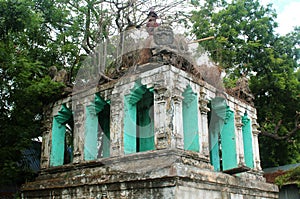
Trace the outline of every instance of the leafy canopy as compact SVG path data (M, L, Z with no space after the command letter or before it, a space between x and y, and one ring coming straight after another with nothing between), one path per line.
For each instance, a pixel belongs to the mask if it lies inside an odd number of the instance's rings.
M21 183L27 178L31 177L32 173L28 167L28 162L23 160L22 152L27 148L31 147L33 138L40 136L40 131L43 106L55 99L63 86L62 84L55 82L47 75L49 65L57 62L48 62L50 59L45 51L49 37L48 33L44 33L43 27L45 20L39 12L32 10L33 2L27 1L6 1L0 0L0 12L1 16L0 25L0 90L1 94L0 107L0 133L1 137L0 144L0 184L5 185L13 183Z
M49 70L55 66L58 70L62 69L66 70L69 76L68 85L72 83L81 64L87 55L94 52L99 42L109 42L109 36L119 34L126 29L133 26L137 27L145 24L149 10L152 5L143 0L132 1L108 0L72 0L68 1L62 0L0 0L0 90L1 94L0 107L0 133L2 137L0 141L0 185L15 183L20 184L33 176L23 158L22 152L32 144L32 139L42 135L43 107L54 101L61 96L62 89L65 85L61 83L54 82L49 75ZM155 1L154 9L160 14L164 12L171 12L175 15L167 15L166 20L176 22L175 18L183 21L187 19L182 10L172 8L183 4L184 0L178 1Z
M300 161L300 127L298 122L300 107L299 92L300 88L299 77L299 39L300 35L299 28L284 36L277 35L274 31L277 26L276 19L276 13L271 5L264 6L260 5L259 1L243 0L234 0L230 3L220 0L210 0L199 6L199 10L194 12L191 20L193 24L193 32L199 39L212 36L216 39L203 42L201 44L210 54L212 58L226 73L226 79L227 86L233 86L235 81L243 74L249 78L250 87L255 97L254 103L258 112L258 121L261 126L260 147L262 163L263 167L281 165Z

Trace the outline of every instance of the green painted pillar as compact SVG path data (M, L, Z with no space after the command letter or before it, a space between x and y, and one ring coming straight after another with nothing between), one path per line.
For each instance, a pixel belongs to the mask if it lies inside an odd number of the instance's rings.
M55 117L53 118L52 131L52 144L51 149L50 166L56 166L63 165L64 161L65 140L66 125L59 123Z
M141 151L153 150L155 148L154 141L154 122L153 118L154 118L152 109L153 105L153 91L148 89L143 85L142 85L140 81L137 81L134 86L131 90L130 94L126 95L124 101L124 153L127 154L133 153Z
M227 170L232 169L237 167L237 162L236 143L235 129L234 118L234 114L232 110L227 106L226 111L226 115L223 128L222 129L221 134L221 138L222 158L222 166L223 170Z
M98 117L95 111L93 106L87 106L86 109L85 129L85 137L84 142L85 140L84 147L84 159L87 160L93 160L97 158L98 150L97 146L98 138Z
M92 160L97 159L98 155L98 139L99 123L104 133L102 139L101 148L102 146L103 152L103 157L107 157L109 156L110 144L110 139L109 120L110 122L109 115L109 105L98 95L100 94L96 94L94 101L90 105L86 107L85 132L84 155L84 159L87 160ZM105 113L101 113L104 111L105 109Z
M211 163L216 171L220 171L221 170L220 159L220 133L224 125L224 121L226 114L226 110L227 104L224 98L219 97L213 98L210 103L210 106L211 110L209 113L209 133L210 153L210 157Z
M193 151L198 152L200 147L199 144L198 113L198 105L197 94L193 92L190 86L189 85L185 91L184 90L183 97L184 97L182 106L183 122L184 145L184 149Z
M148 89L143 95L141 99L137 102L137 147L138 145L137 151L140 152L144 151L153 150L155 149L154 138L154 118L153 107L154 99L153 92L149 92Z
M244 149L244 155L246 167L247 166L251 168L254 168L253 153L252 137L251 126L251 122L249 118L248 117L247 113L245 112L244 116L242 118L243 127L242 128L243 139Z
M129 101L129 96L126 96L124 102L124 145L124 153L127 154L135 153L136 151L136 108L136 104L131 104Z
M55 117L54 115L52 126L52 134L51 147L50 162L50 166L56 166L63 165L64 163L65 142L66 127L66 123L72 118L72 114L71 110L67 108L65 104L63 104L61 108L61 109Z
M220 133L219 129L215 127L216 128L210 127L209 129L210 137L209 135L210 147L210 157L211 163L213 166L215 171L220 171L220 162L219 147L220 149L219 142L219 133ZM214 120L216 125L220 125L219 118L211 118Z

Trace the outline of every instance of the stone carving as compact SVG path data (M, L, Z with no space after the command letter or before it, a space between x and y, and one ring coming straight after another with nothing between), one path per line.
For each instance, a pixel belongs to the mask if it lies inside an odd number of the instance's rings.
M69 79L68 76L68 74L66 70L64 69L62 69L58 71L56 67L57 66L51 66L49 69L49 75L52 79L53 81L57 82L61 82L65 84L67 84Z
M254 96L253 96L249 87L248 80L247 78L243 73L242 77L237 80L236 85L235 87L227 90L227 92L238 98L243 100L253 105Z
M174 34L172 28L168 26L158 26L154 31L154 43L159 46L168 45L169 45L173 44L174 40Z

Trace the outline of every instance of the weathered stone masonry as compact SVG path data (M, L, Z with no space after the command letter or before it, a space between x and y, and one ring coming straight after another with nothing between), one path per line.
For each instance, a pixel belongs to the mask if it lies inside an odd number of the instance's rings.
M189 199L193 198L236 199L258 199L277 198L278 188L274 185L266 183L262 175L258 146L258 125L256 121L256 111L254 107L217 90L212 86L188 73L173 66L155 63L150 63L137 66L135 70L115 81L103 84L95 88L76 93L79 97L69 97L56 102L46 119L41 161L42 170L36 180L23 185L22 198L148 198L174 198ZM72 121L73 117L72 143L68 149L64 146L66 121ZM66 157L70 158L69 162L64 161ZM57 137L54 133L60 133Z

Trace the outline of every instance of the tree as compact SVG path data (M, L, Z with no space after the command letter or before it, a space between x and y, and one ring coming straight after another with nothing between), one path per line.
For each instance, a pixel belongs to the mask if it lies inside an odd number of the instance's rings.
M274 29L277 25L274 19L276 15L275 11L272 10L270 5L266 8L260 5L258 1L251 1L237 0L229 4L222 1L208 1L200 9L200 11L194 13L192 19L194 26L194 32L198 38L203 38L211 36L215 36L216 40L207 41L202 43L203 47L209 51L213 60L228 72L231 71L230 75L239 76L240 73L248 73L261 67L260 56L271 43L274 37Z
M251 88L256 97L256 106L258 107L259 121L261 125L261 134L260 138L261 146L260 145L264 165L268 166L277 165L281 165L299 162L300 158L300 129L299 116L300 105L299 96L300 84L295 71L297 67L297 61L299 57L299 51L297 52L296 46L299 45L299 29L296 28L294 32L287 35L278 37L275 41L272 48L269 49L269 64L268 69L269 71L264 74L253 76L251 79Z
M201 6L199 11L194 12L192 17L193 27L193 33L199 38L214 36L214 40L206 41L201 43L204 48L209 52L213 60L226 71L226 78L228 82L236 81L242 74L247 76L250 80L250 87L255 97L255 105L258 111L258 121L261 126L262 133L260 137L261 158L263 167L285 164L300 160L299 147L300 140L299 135L298 111L300 110L299 97L299 80L296 76L295 71L299 66L299 40L299 29L296 28L294 32L284 36L275 35L274 31L277 26L276 19L276 14L271 5L263 6L259 4L259 1L241 0L235 0L230 3L218 0L209 0Z
M63 85L52 81L48 75L47 64L45 61L49 58L44 55L42 48L45 44L49 35L43 33L42 27L43 21L39 14L30 9L33 5L32 2L14 1L0 1L0 13L1 17L0 26L0 35L1 39L0 44L0 90L1 94L0 109L0 133L1 137L0 146L0 185L5 185L13 183L19 184L32 175L26 164L26 161L22 161L22 151L30 147L32 143L31 139L40 135L40 125L42 117L42 109L44 104L49 102L54 99L58 92Z
M180 6L183 1L154 1L149 2L141 0L130 0L126 1L114 0L73 0L69 1L63 0L30 0L26 1L20 0L0 0L0 77L0 90L1 94L0 107L0 133L2 137L0 143L0 185L15 183L19 184L31 178L32 174L27 168L23 158L22 151L31 146L32 139L41 135L41 122L43 118L43 107L61 97L64 87L72 84L78 69L87 55L93 53L100 42L109 42L110 36L115 35L121 35L123 31L129 28L138 28L144 25L151 6L166 21L177 23L175 19L186 20L186 16L175 6ZM49 70L54 67L58 70L63 69L69 73L69 81L64 83L52 81ZM167 15L162 16L163 12ZM168 15L165 13L173 13Z

